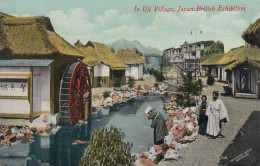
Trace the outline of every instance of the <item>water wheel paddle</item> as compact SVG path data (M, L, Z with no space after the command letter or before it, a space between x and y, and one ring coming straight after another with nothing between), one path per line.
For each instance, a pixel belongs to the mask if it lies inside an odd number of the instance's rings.
M80 119L84 119L89 115L91 114L91 103L92 99L90 75L87 67L86 64L77 62L72 64L65 70L61 84L60 97L60 107L61 119L60 119L62 123L72 123L73 125L77 123Z

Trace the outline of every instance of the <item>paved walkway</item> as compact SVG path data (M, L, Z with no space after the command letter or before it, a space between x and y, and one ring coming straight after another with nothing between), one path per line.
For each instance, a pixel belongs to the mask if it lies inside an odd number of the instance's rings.
M181 150L180 153L181 158L179 160L171 162L170 161L164 162L159 163L159 166L164 166L168 165L177 166L203 166L226 165L251 165L251 166L260 164L260 129L260 100L256 99L249 99L235 98L228 96L220 95L219 99L222 99L227 108L230 120L228 124L223 126L222 134L227 138L208 139L204 136L198 136L195 142L191 143L188 147ZM220 93L224 93L223 85L226 86L226 84L216 82L215 85L204 89L203 93L208 96L208 101L212 99L212 92L217 89Z

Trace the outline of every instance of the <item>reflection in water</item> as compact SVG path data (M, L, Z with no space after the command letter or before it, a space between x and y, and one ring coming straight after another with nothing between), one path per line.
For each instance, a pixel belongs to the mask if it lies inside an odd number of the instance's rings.
M167 102L167 98L163 96L155 95L153 96L141 96L130 100L124 103L116 104L111 107L104 108L100 109L100 111L93 113L92 117L88 120L89 124L82 124L73 126L71 125L64 125L56 134L52 134L49 136L39 136L35 137L35 142L30 144L30 159L27 165L32 166L44 165L61 166L74 166L78 165L83 152L87 145L85 144L71 145L76 140L89 141L90 137L90 131L97 128L108 127L113 124L122 130L126 134L125 141L133 143L133 148L130 150L135 153L147 150L147 148L153 146L153 130L150 126L152 121L145 119L144 115L144 111L147 106L151 106L158 110L165 116L167 116L163 110L163 103Z
M72 145L73 140L82 140L86 141L90 139L91 123L86 124L82 124L73 126L71 125L62 126L62 127L56 134L48 136L41 136L35 137L35 142L31 143L30 148L30 154L31 160L28 165L32 166L39 165L44 163L55 166L61 166L72 165L70 166L78 165L83 152L87 145L86 144Z
M92 130L96 128L105 127L110 127L110 125L114 125L122 129L123 132L125 132L126 136L124 141L128 142L133 143L133 147L131 151L134 153L138 153L145 150L153 145L153 130L150 126L152 121L145 119L144 114L145 109L149 106L153 107L159 111L165 116L166 115L162 108L164 103L166 102L166 98L162 96L155 95L153 96L141 96L130 100L125 104L116 104L110 108L106 108L102 109L98 112L92 116ZM109 115L104 115L104 112L109 113Z

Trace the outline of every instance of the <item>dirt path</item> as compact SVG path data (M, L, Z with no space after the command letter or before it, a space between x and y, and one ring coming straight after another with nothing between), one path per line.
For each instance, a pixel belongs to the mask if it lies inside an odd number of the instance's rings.
M251 165L251 166L260 164L260 119L260 100L256 99L250 99L234 98L230 96L226 96L222 94L220 97L223 101L227 108L230 120L228 124L224 125L222 132L226 138L208 139L204 136L198 136L195 142L191 143L188 147L180 151L181 159L172 162L168 161L159 163L159 166L164 166L168 165L177 166L203 166L226 165ZM217 89L220 93L224 93L223 86L226 86L226 84L216 82L215 85L204 89L203 95L205 93L208 97L208 101L212 99L212 92Z

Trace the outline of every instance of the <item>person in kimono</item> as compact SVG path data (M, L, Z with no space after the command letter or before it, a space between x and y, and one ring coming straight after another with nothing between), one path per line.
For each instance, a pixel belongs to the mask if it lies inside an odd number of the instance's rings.
M145 115L147 119L152 119L152 122L151 127L154 128L154 144L159 145L164 143L164 138L167 134L168 136L168 131L163 115L159 112L154 109L155 108L147 107L147 109L145 111Z
M207 134L206 132L207 130L208 116L204 114L206 114L207 105L208 107L207 101L207 97L206 95L202 95L201 102L197 105L196 109L196 113L198 116L198 122L199 128L198 133L201 135L205 135Z
M209 103L206 111L206 115L208 116L207 130L208 138L215 138L217 137L222 138L224 137L221 133L222 126L221 125L222 122L228 122L229 120L227 110L222 100L218 99L219 95L220 94L216 91L214 91L213 94L213 98Z

